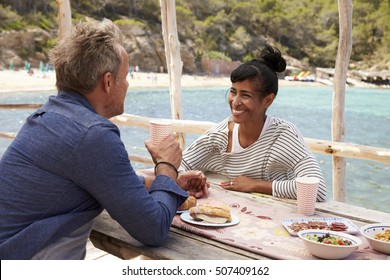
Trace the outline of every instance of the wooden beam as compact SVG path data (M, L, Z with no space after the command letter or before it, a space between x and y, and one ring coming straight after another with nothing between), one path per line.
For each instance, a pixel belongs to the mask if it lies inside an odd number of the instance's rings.
M43 106L43 104L0 104L0 109L37 109Z
M317 139L309 138L304 138L306 144L313 153L324 154L335 157L352 158L379 162L390 165L390 149L355 144ZM202 134L217 124L216 123L207 121L179 120L172 120L173 131L177 133L181 133ZM149 122L152 118L128 114L122 114L122 115L109 119L118 126L129 126L142 128L148 131L149 127ZM130 160L143 163L149 165L154 165L150 157L144 157L135 155L131 155ZM0 138L14 138L17 133L12 133L0 132Z
M179 120L169 120L172 121L172 129L177 133L188 133L201 134L205 132L217 123L206 121ZM109 120L117 125L134 126L149 130L149 121L156 118L145 117L136 115L128 114L124 114L112 118ZM160 119L163 120L168 120L166 119Z
M347 79L347 74L349 61L352 48L352 0L338 0L339 16L339 42L335 68L332 116L332 141L343 142L345 130L344 115L345 91L345 87ZM345 160L343 157L333 156L333 199L339 201L345 201Z
M180 43L178 39L176 15L175 4L175 0L160 0L162 24L162 33L164 42L166 59L169 81L171 112L172 119L182 119L181 91L181 80L183 63L180 56ZM185 136L178 132L177 138L182 148L185 147Z
M60 39L64 38L65 34L70 30L72 26L71 15L71 11L70 0L57 0L58 6L58 18L59 28L58 32L59 38Z
M0 132L0 138L7 138L12 139L16 137L16 133Z
M338 142L330 141L308 138L304 138L305 142L313 153L323 154L330 155L334 157L345 158L352 158L373 161L379 162L390 165L390 149L368 146L360 145L352 143Z

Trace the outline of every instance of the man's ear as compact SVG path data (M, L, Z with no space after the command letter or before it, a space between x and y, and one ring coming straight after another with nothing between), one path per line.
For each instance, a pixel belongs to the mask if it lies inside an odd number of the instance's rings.
M110 89L112 84L111 77L112 79L112 74L110 72L106 72L103 76L102 83L103 81L103 86L104 90L108 93L110 92Z

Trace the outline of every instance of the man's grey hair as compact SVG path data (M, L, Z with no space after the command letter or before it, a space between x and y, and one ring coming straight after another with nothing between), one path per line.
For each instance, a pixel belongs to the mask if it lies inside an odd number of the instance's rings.
M123 36L119 28L110 19L104 19L101 21L93 21L81 22L75 25L69 33L53 48L49 54L50 61L55 68L57 81L56 82L57 90L66 90L75 91L84 94L91 92L96 86L99 78L106 72L111 72L116 80L121 63L121 57L119 47L123 41Z

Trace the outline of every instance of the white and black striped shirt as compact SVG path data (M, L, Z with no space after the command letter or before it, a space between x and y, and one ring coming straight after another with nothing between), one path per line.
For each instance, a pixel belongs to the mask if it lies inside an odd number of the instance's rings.
M316 160L307 147L300 132L293 124L278 118L274 117L268 128L259 138L255 143L239 152L235 153L227 153L228 137L228 122L232 120L230 116L194 141L183 153L183 157L181 165L181 170L201 170L205 172L212 172L224 175L232 178L240 176L246 176L250 178L259 180L272 181L272 195L278 197L296 199L296 193L295 178L299 176L307 176L316 177L320 179L319 189L317 195L317 201L324 201L326 197L326 187L321 170Z

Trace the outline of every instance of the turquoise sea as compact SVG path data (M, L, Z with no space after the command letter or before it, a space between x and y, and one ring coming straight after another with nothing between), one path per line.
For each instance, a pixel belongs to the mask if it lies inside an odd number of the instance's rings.
M386 148L390 149L390 90L353 88L347 88L345 103L345 142ZM327 140L331 140L332 95L333 89L329 87L318 87L312 86L302 87L298 86L290 87L284 86L279 89L278 96L268 112L279 117L292 122L300 129L304 137ZM383 211L390 212L390 165L375 162L352 159L347 159L346 180L346 202L352 204ZM225 97L227 88L182 88L182 97L183 119L219 122L229 115L230 111ZM167 88L129 89L125 104L125 113L149 117L170 118L170 109L169 92ZM148 136L148 131L143 129L121 126L121 135L129 154L137 154L146 155L143 142ZM0 132L17 132L24 122L26 117L34 110L0 110ZM56 92L14 92L12 93L0 93L0 104L9 103L44 103L50 95ZM332 197L332 165L331 156L315 154L323 171L330 198ZM0 157L12 140L0 138ZM187 145L199 135L189 134L185 137ZM144 168L139 164L134 164L135 168Z

